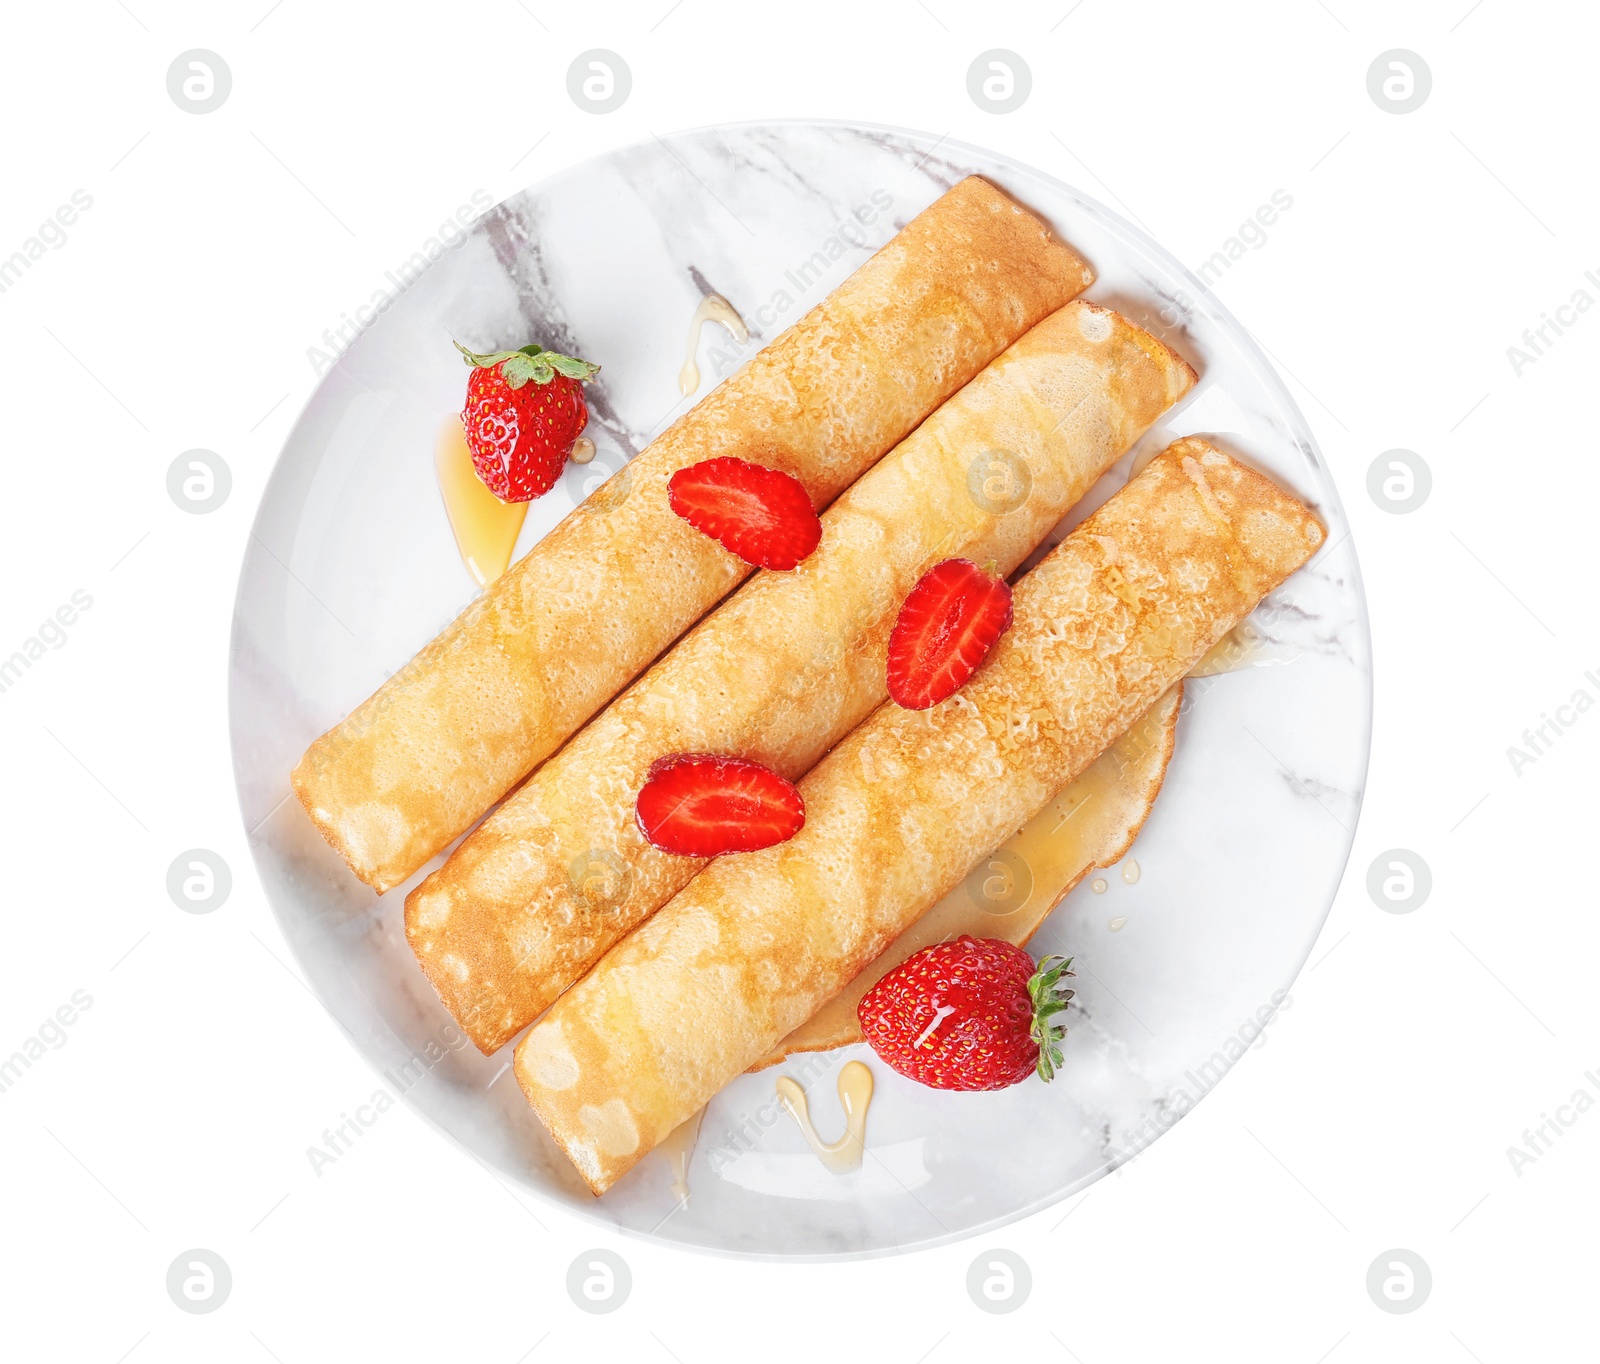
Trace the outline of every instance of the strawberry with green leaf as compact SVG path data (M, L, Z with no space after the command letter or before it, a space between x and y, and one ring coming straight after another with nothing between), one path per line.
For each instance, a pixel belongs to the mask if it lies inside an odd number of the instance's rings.
M589 417L581 386L600 369L596 364L529 345L517 350L479 354L457 344L471 370L462 418L468 447L477 473L489 490L503 502L526 502L543 495L553 487Z
M1048 1082L1062 1063L1061 1045L1067 1028L1059 1016L1067 1010L1074 992L1062 987L1072 962L1049 956L1036 963L1023 948L1000 939L977 939L965 935L921 949L882 977L859 1001L857 1013L865 1040L889 1067L930 1088L974 1091L1006 1088L1035 1073Z

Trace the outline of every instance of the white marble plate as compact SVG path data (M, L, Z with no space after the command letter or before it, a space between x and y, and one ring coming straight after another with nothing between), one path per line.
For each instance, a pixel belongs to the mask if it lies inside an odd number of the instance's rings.
M590 1219L660 1241L739 1254L812 1258L883 1253L970 1235L1046 1206L1086 1186L1155 1138L1207 1092L1256 1038L1306 959L1345 868L1370 746L1369 639L1359 573L1344 514L1303 417L1250 338L1188 271L1119 217L1071 188L1005 157L915 132L800 121L710 129L610 153L506 200L392 298L329 372L291 433L264 496L238 590L231 668L231 736L243 816L267 895L313 989L387 1087L494 1169ZM1169 341L1201 371L1201 384L1145 443L1205 432L1309 499L1329 527L1328 547L1257 613L1276 662L1192 684L1165 790L1134 850L1143 877L1073 893L1033 944L1077 956L1080 970L1063 1075L995 1094L951 1095L923 1089L879 1066L864 1169L844 1178L825 1173L774 1098L774 1071L738 1079L710 1104L690 1169L691 1200L677 1206L665 1157L654 1153L602 1201L589 1195L524 1103L503 1052L487 1059L462 1042L410 954L401 925L405 886L377 899L328 850L288 791L287 775L302 751L456 615L475 591L457 556L434 480L431 449L440 420L461 405L465 375L451 338L485 349L533 340L604 363L590 397L598 460L532 507L518 551L525 550L687 406L676 389L690 315L707 287L728 296L756 333L744 352L713 326L701 346L702 392L810 307L949 184L981 172L1039 212L1098 269L1091 294ZM832 1089L844 1052L789 1063L827 1136L843 1122ZM1089 501L1100 502L1127 477L1125 460Z

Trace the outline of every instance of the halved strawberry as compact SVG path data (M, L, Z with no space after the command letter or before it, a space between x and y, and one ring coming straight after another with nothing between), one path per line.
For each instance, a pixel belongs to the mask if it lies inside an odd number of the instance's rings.
M746 562L766 569L791 570L817 547L822 527L803 484L788 474L728 455L703 461L679 470L669 480L669 504L674 512Z
M748 760L711 755L680 754L662 758L652 765L636 802L636 819L650 844L669 853L700 857L759 850L792 838L805 824L804 802L794 785L762 765Z
M919 581L903 603L890 636L887 665L888 692L895 702L906 709L927 709L955 693L977 669L995 642L1011 623L1011 590L1003 578L990 575L970 561L953 557L933 567Z

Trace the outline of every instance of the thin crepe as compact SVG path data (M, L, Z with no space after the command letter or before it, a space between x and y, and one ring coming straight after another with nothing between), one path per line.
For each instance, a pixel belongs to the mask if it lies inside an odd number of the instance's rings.
M825 506L1009 344L1092 282L1092 271L1036 217L975 176L963 181L919 215L838 289L678 421L556 528L378 691L308 749L293 773L293 787L316 826L362 880L380 892L397 885L469 826L752 570L748 565L671 513L665 483L679 467L730 454L789 472L803 483L817 506Z
M966 934L1026 945L1059 903L1091 870L1113 866L1128 852L1153 807L1173 751L1182 691L1181 682L1165 695L1022 828L989 857L981 858L965 878L896 938L844 988L751 1068L758 1069L779 1063L792 1054L838 1048L863 1041L857 1010L858 1002L876 982L919 949Z
M406 899L406 927L414 951L451 1013L485 1053L504 1045L621 938L691 880L705 861L654 850L634 819L634 800L653 761L676 752L742 755L796 780L886 698L886 643L901 601L933 563L957 555L1013 571L1114 461L1195 381L1192 369L1160 342L1110 310L1079 300L1056 312L1021 338L838 499L823 518L822 544L795 571L757 574L542 767Z
M978 673L955 696L926 712L907 712L887 702L826 757L802 783L808 823L792 840L761 852L717 859L653 918L618 945L532 1028L515 1052L515 1072L533 1108L594 1192L603 1193L664 1137L843 988L992 849L1045 806L1323 542L1325 532L1310 511L1271 482L1198 438L1172 445L1021 580L1014 594L1014 622Z

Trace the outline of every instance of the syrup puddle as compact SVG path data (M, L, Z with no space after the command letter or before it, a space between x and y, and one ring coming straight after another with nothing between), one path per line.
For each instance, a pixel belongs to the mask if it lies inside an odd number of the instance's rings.
M1121 877L1125 884L1134 884L1138 882L1142 873L1142 868L1136 860L1130 857L1125 860L1121 870Z
M1095 877L1091 883L1091 890L1097 894L1104 894L1108 888L1108 883L1103 877Z
M508 567L527 511L527 503L503 503L482 482L474 468L459 415L452 415L441 428L436 444L435 461L439 486L458 549L468 570L481 587L489 586Z
M810 1119L806 1094L797 1081L787 1076L777 1077L776 1087L779 1098L799 1126L811 1150L829 1172L840 1176L857 1170L862 1164L866 1120L874 1089L872 1071L860 1061L851 1060L841 1070L835 1087L846 1116L845 1132L833 1143L824 1143Z
M680 371L678 383L681 394L686 397L693 395L699 387L701 377L697 362L697 353L704 324L713 321L721 324L738 344L743 345L749 341L749 330L740 315L723 296L711 292L702 298L691 319L687 342L685 363Z
M584 436L580 436L575 440L569 455L571 462L578 464L585 464L591 461L596 453L596 447L593 441Z
M671 1191L678 1207L684 1207L689 1201L688 1167L696 1145L705 1110L702 1109L675 1129L655 1147L667 1160L672 1178Z

